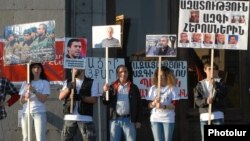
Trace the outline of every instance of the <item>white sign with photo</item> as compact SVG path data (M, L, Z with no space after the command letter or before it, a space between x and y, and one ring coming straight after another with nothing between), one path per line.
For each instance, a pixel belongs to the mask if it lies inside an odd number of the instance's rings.
M103 26L93 26L92 29L92 42L93 48L98 48L115 47L121 47L121 26L119 25L107 25Z
M248 34L249 5L249 1L219 1L197 0L180 0L179 16L178 41L178 47L187 48L209 48L222 49L243 50L247 50Z
M64 68L73 68L84 69L85 67L85 61L87 50L87 40L84 38L65 38L64 51Z
M146 57L160 57L158 56L165 57L176 57L177 55L176 38L177 40L176 35L166 35L162 34L164 35L146 35L146 48L145 53L146 51Z

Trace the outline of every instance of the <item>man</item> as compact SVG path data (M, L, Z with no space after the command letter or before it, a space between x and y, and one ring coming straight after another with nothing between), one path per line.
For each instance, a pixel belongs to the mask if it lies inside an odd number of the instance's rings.
M36 46L33 47L40 48L53 48L53 43L52 39L47 36L47 25L42 23L43 24L40 24L37 30L37 33Z
M212 44L213 44L212 40L210 39L212 39L212 35L208 33L207 33L205 34L204 35L204 39L203 44L206 44L204 45L209 44L207 45Z
M32 27L30 28L31 32L31 36L34 42L37 38L37 28L36 27Z
M41 42L47 38L46 33L47 35L47 25L45 24L40 24L37 30L38 40L38 42Z
M201 42L201 34L199 33L193 33L192 36L192 42L199 43Z
M31 35L31 30L30 29L26 29L25 31L24 29L23 37L24 35L24 40L21 44L22 47L27 47L25 46L30 47L33 41L33 39Z
M212 104L211 115L211 124L217 125L224 124L224 114L223 112L226 93L227 93L225 84L223 80L218 76L218 67L215 63L214 65L214 69L213 74L212 76L210 64L211 63L208 62L204 63L204 71L206 74L206 78L199 82L196 86L194 90L195 104L199 107L200 117L200 124L202 139L202 141L204 141L204 125L208 125L209 115L208 110L209 104Z
M190 14L189 22L198 23L199 21L199 11L191 11Z
M7 34L7 40L8 40L5 46L5 48L10 48L18 46L18 42L15 38L15 34L11 31Z
M186 32L182 32L180 36L181 37L180 42L181 43L189 43L188 36Z
M158 55L175 55L176 52L174 48L172 48L168 45L169 41L169 38L167 36L163 36L160 38L159 45L160 47Z
M8 79L1 77L0 78L0 120L6 119L7 115L5 108L5 100L7 95L10 95L11 97L7 102L8 106L14 105L13 104L17 101L18 101L19 98L18 91L14 86ZM4 135L3 130L4 129L0 128L0 141L3 141L4 139L5 138L1 135ZM0 127L3 127L2 122L1 120L0 123ZM1 71L0 69L0 73L1 75Z
M236 35L229 35L229 43L227 44L231 44L236 45L238 41L237 42L237 38Z
M121 65L117 67L116 72L118 78L110 87L107 83L103 87L104 94L103 95L103 102L106 106L107 105L110 123L110 141L120 141L121 139L122 131L127 141L136 141L136 128L140 128L140 122L142 113L141 100L140 93L138 87L130 81L128 79L128 70L126 66L125 65ZM107 99L106 92L107 90L109 99Z
M216 34L216 39L215 44L220 45L224 45L225 43L225 35L223 34Z
M65 101L64 104L64 126L62 132L62 141L73 141L76 135L77 127L80 131L82 136L82 140L85 141L95 141L96 137L96 133L95 128L93 121L93 106L97 101L98 92L98 88L97 83L93 79L87 78L84 74L84 70L76 69L72 69L72 75L75 76L75 83L74 81L73 83L71 79L69 79L65 82L61 92L60 91L59 99ZM72 99L74 100L73 109L73 113L70 113L70 100ZM71 91L73 89L74 93L75 94L71 95Z
M68 58L75 59L80 59L82 58L81 53L82 45L80 40L78 39L70 39L67 44L67 48L68 54L66 54L67 59Z
M37 36L36 40L32 43L32 47L31 50L39 50L39 53L35 53L31 56L30 57L31 59L29 60L34 60L38 62L40 62L42 60L54 60L55 58L55 52L54 43L51 38L47 36L47 25L43 23L42 23L38 26L37 31Z
M20 42L20 46L19 47L16 51L20 53L18 55L20 58L20 62L24 63L29 61L33 55L30 55L29 51L30 51L34 43L33 44L33 40L31 36L31 30L29 29L25 29L23 33L23 35L24 41L22 42Z
M108 27L107 30L107 38L103 39L102 42L102 47L120 47L121 46L119 40L113 37L113 33L114 33L113 27Z
M16 59L18 54L19 53L15 53L17 52L19 47L19 43L15 37L15 34L11 31L10 30L8 34L7 32L7 41L5 45L4 52L4 60L5 64L9 64L14 63L19 59Z

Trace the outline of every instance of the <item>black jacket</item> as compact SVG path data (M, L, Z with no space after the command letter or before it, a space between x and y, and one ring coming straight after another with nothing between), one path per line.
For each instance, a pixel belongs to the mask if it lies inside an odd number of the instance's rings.
M80 99L78 99L78 113L82 115L86 115L93 116L93 104L89 103L87 103L81 100L83 96L84 97L90 97L91 95L91 90L93 82L93 79L89 78L88 79L85 75L84 82L82 84L80 89L79 94ZM69 99L68 101L69 95L65 100L64 106L68 106L69 103L70 105ZM70 79L66 81L68 82L66 83L71 83L72 80ZM74 94L78 93L77 92L76 88L75 90L74 88ZM68 111L64 114L68 114L69 113L69 109L66 110ZM74 108L76 107L75 103L73 104Z
M138 88L135 84L128 82L129 84L129 97L130 113L130 117L132 122L139 122L141 121L142 109L140 93ZM108 106L109 114L109 119L116 119L117 115L116 111L117 93L118 85L118 81L117 81L112 84L111 85L109 89L109 99L110 100L106 101L105 93L104 91L103 98L103 103Z
M227 93L227 89L224 82L221 79L220 82L215 82L214 86L215 88L215 94L214 99L212 105L212 112L217 111L224 111L225 97ZM208 112L208 108L209 104L207 104L207 99L209 95L210 94L206 92L205 87L204 89L205 80L201 80L197 85L194 90L195 103L199 108L199 112L202 113L206 113Z

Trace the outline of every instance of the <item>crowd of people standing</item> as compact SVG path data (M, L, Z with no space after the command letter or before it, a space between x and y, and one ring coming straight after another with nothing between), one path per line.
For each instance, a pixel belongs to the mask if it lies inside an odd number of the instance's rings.
M107 109L109 125L110 141L120 141L123 134L127 141L136 141L137 137L137 128L141 128L142 124L142 113L143 105L138 86L129 79L129 71L126 65L119 65L116 69L116 73L117 79L109 85L107 83L103 85L103 91L102 100ZM95 141L97 137L96 128L93 118L93 107L99 97L98 92L98 88L96 80L86 77L84 69L77 69L73 68L71 72L73 78L67 78L65 81L58 98L63 101L64 123L61 136L61 140L66 141L71 141L76 138L77 128L81 133L83 141ZM152 78L152 85L149 89L146 99L147 103L147 107L150 111L150 122L153 137L155 141L172 141L175 127L175 109L179 100L177 84L177 80L172 70L167 67L162 66L160 70L156 68ZM30 102L30 108L31 126L34 126L34 130L37 141L45 141L47 128L46 101L51 93L49 84L42 63L32 63L30 66L30 83L24 82L19 91L20 99L20 103L23 107L22 122L22 129L23 141L27 141L28 137L28 108L27 103ZM201 133L203 140L204 125L206 125L208 120L208 105L213 103L212 116L212 124L223 124L224 120L223 107L224 109L223 101L226 95L226 87L223 80L218 77L218 66L214 64L214 78L211 74L211 68L209 63L205 63L204 68L207 78L199 82L195 88L195 104L199 106L200 116ZM7 94L14 95L18 95L18 91L11 82L4 78L1 78L1 99L0 108L4 107L3 103ZM0 119L6 118L6 112L1 109ZM209 93L213 88L213 97ZM70 103L73 99L73 105ZM70 110L72 105L73 111Z

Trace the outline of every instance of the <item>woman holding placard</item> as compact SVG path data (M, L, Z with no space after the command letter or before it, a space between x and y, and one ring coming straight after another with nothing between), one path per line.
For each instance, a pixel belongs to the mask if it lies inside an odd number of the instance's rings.
M161 70L159 76L158 73L158 69L155 70L153 77L153 84L149 91L148 95L147 100L149 100L149 108L152 108L151 113L150 119L152 131L153 133L154 141L172 141L172 138L175 125L175 109L177 102L179 99L177 92L176 81L176 79L173 73L169 68L165 67L161 67ZM160 79L160 88L158 91L158 79Z
M30 85L25 82L23 83L19 93L21 95L20 102L23 106L22 125L22 127L23 141L27 141L28 139L28 116L30 110L30 112L31 128L34 122L36 141L45 141L46 139L46 130L47 120L45 102L47 99L48 95L50 95L50 86L45 74L44 71L43 67L41 63L34 63L30 65ZM30 108L27 103L29 99L30 104Z

